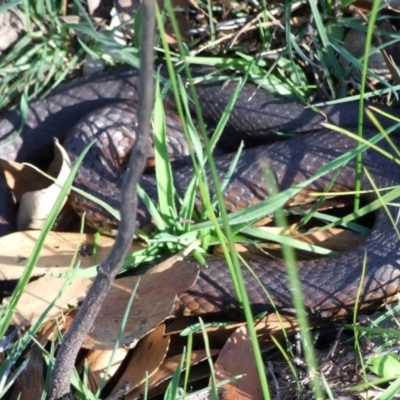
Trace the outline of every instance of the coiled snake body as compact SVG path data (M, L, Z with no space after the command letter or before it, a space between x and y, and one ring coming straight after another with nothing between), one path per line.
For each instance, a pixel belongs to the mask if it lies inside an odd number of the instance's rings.
M96 76L75 80L43 100L32 103L21 136L16 135L22 121L19 112L14 110L3 113L0 120L0 157L19 161L42 162L46 154L51 155L53 136L64 140L77 121L85 117L75 129L81 136L69 136L65 144L73 160L96 135L99 140L85 160L74 184L105 200L113 206L118 208L121 177L120 162L114 157L132 142L124 126L134 122L137 97L137 71L126 67L113 69ZM226 137L230 139L245 133L251 137L269 140L273 131L297 133L308 133L288 140L245 150L225 191L226 207L232 211L254 204L268 197L268 190L260 166L267 160L274 170L281 190L290 187L311 177L325 165L356 147L356 142L348 137L322 128L321 123L327 120L342 127L353 128L357 125L358 104L352 103L324 107L319 114L295 101L278 98L248 83L240 94L228 122ZM309 310L325 316L346 314L353 310L359 288L363 288L360 300L363 307L394 294L400 289L400 248L395 230L385 210L381 208L378 212L373 231L363 244L338 256L318 260L297 262L305 304ZM237 308L233 287L224 259L213 257L208 260L208 269L202 268L194 285L179 297L180 301L175 313L192 315L207 312L230 312ZM248 262L278 309L292 309L292 304L289 285L283 261L272 259ZM220 118L235 88L233 83L224 86L215 79L196 86L206 119L216 121ZM373 177L374 184L379 188L391 187L399 184L400 170L393 162L372 149L363 152L363 165ZM355 175L353 162L343 165L340 174L336 168L310 184L296 195L294 202L303 198L310 189L321 192L327 189L334 191L354 190ZM251 273L244 268L244 274L251 303L256 312L270 309L270 300ZM184 192L194 172L186 167L173 172L178 192ZM98 213L93 204L81 199L74 199L78 206L88 210L93 222L108 217ZM232 161L232 154L219 156L216 161L221 179L225 176ZM143 177L141 184L151 197L155 195L155 176L148 175ZM172 114L167 121L168 129L179 131L179 123ZM177 139L170 141L171 151L185 146L177 133ZM139 224L148 221L147 212L141 204L138 216ZM364 129L364 136L368 138L376 133L372 126ZM373 188L370 182L364 174L362 180L364 190ZM389 145L381 139L379 146L394 154ZM366 263L365 279L360 283L364 259ZM389 206L388 210L396 221L394 206ZM105 132L108 126L114 127L114 133ZM111 144L111 135L117 141ZM334 178L335 184L329 187Z

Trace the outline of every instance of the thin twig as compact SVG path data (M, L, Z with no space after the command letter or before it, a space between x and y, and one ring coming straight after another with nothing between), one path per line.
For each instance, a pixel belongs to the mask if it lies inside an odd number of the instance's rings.
M154 53L153 49L154 43L155 19L154 10L155 5L153 0L148 0L142 3L142 18L145 22L142 26L141 51L140 85L139 90L140 99L138 114L137 140L131 154L129 165L129 170L125 178L122 189L121 208L121 221L115 243L105 261L98 266L98 274L83 304L76 316L70 329L66 334L58 352L48 394L48 399L67 399L70 389L70 380L76 357L86 335L92 326L102 303L107 294L116 275L121 267L130 246L135 229L137 201L137 185L142 173L146 158L150 132L150 123L154 99L154 84L153 80L154 58Z

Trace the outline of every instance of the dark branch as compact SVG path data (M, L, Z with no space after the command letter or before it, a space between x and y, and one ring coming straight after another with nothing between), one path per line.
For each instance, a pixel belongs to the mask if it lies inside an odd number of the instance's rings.
M122 189L121 210L121 221L115 243L106 259L98 268L98 274L70 329L66 334L58 352L47 398L53 400L67 398L70 390L70 380L76 357L86 335L92 326L102 303L108 292L115 277L122 265L125 257L130 247L135 228L137 203L137 185L141 176L146 159L150 130L150 124L154 99L154 86L153 79L155 15L155 5L153 0L148 0L142 3L142 19L141 58L139 93L140 97L138 117L137 139L131 154L129 165L129 170L125 178Z

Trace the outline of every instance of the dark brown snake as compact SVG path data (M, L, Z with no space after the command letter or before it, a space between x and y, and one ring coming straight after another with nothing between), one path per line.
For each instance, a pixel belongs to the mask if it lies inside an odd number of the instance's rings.
M122 177L119 162L108 156L127 146L132 141L127 136L124 125L134 123L138 81L137 72L129 68L123 67L113 69L96 76L75 80L43 100L31 103L26 122L19 137L16 132L21 124L21 114L14 110L3 112L0 122L0 158L43 164L47 155L51 158L54 135L63 141L78 120L85 118L74 130L81 136L70 136L65 143L73 161L95 135L98 140L86 158L74 184L96 195L117 209L119 205L119 187ZM272 140L275 132L308 133L288 140L245 150L224 193L228 210L233 211L256 203L268 197L268 191L260 166L263 161L269 160L282 190L309 178L323 166L355 147L355 141L346 136L323 129L321 123L327 120L342 127L355 128L358 118L358 103L322 107L320 114L295 101L278 98L250 84L246 84L237 100L226 129L225 136L237 142L244 133L255 139ZM400 290L400 248L395 230L385 211L382 207L378 212L372 232L360 246L334 257L298 263L304 301L309 311L325 317L349 313L353 310L359 287L362 287L361 304L366 306L392 295ZM207 312L231 312L237 308L232 282L224 259L213 257L208 260L208 269L201 268L195 284L187 291L179 296L180 301L175 314L197 314ZM292 309L290 289L283 260L267 259L248 263L263 285L264 289L247 269L243 269L251 304L256 313L272 308L265 289L278 309ZM213 80L197 85L197 90L207 121L218 121L236 86L234 82L225 85ZM378 188L395 186L399 182L400 170L392 161L370 149L363 153L363 164L368 170ZM309 190L323 191L330 187L331 180L335 177L335 185L330 191L354 190L355 174L352 161L338 173L334 170L315 181L297 195L299 200ZM186 167L173 172L177 193L184 193L193 173L191 168ZM90 203L82 199L75 199L78 205L89 211L93 222L104 221L105 216ZM233 155L218 156L216 161L221 179L227 174ZM155 196L155 179L153 175L145 175L140 183L150 196ZM144 205L140 204L138 217L139 225L149 221ZM179 124L173 115L166 121L170 129L179 131ZM377 132L370 126L364 129L364 136L368 138ZM385 141L381 140L378 145L390 153L395 153ZM372 189L369 180L362 176L363 189ZM360 283L365 256L367 261L365 280ZM397 209L390 205L389 210L396 222ZM182 143L171 139L170 147L180 147ZM104 132L107 125L116 128L113 133ZM110 144L111 136L116 137L116 144ZM107 144L105 152L101 140ZM398 141L395 134L393 140Z

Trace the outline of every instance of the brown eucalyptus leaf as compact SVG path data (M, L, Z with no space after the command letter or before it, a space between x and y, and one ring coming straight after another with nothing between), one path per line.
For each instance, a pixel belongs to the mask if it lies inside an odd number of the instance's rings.
M51 184L51 180L46 177L37 170L32 168L31 166L13 161L0 159L0 171L2 171L6 180L8 186L12 192L15 199L19 202L23 194L27 192L43 189Z
M12 46L25 31L26 27L26 22L27 18L21 10L20 11L17 7L13 7L6 10L3 10L0 14L0 52L4 52Z
M152 396L165 391L165 385L159 386L162 384L170 380L177 369L182 359L183 354L181 354L165 359L160 367L150 379L148 384L149 392L151 391ZM193 368L192 367L208 359L207 351L203 350L195 350L191 352L190 364L192 373ZM126 400L133 400L142 398L145 391L145 385L142 384L126 397ZM199 378L196 370L194 374L190 373L189 382L197 380L207 375L202 374ZM211 349L210 354L212 357L218 354L219 350ZM184 364L183 370L187 369L185 364ZM156 390L158 386L161 391ZM209 374L209 368L207 372Z
M73 279L69 285L65 287L65 278L58 278L45 276L37 280L28 284L25 289L17 306L14 311L12 323L17 324L27 319L30 325L35 324L49 306L52 305L46 317L48 319L55 317L56 315L65 311L71 307L76 307L80 302L84 300L93 280L88 278L84 279ZM3 305L8 304L9 298L3 299ZM62 289L62 295L59 295Z
M139 340L151 331L158 325L171 316L178 294L183 292L191 286L197 277L198 271L197 267L184 261L178 261L170 268L158 273L151 273L139 276L121 278L115 281L102 306L91 330L84 342L83 347L90 349L110 349L114 346L127 304L136 286L137 290L120 343L121 345L133 348Z
M55 138L54 148L55 156L48 170L48 174L56 178L55 182L51 182L49 186L40 190L24 193L21 198L17 219L17 225L19 230L32 229L42 229L44 224L62 189L71 171L71 163L68 154ZM64 205L67 199L68 198L64 198Z
M247 327L243 326L234 332L220 353L214 366L215 370L216 378L217 383L226 379L232 378L238 375L244 375L238 379L235 379L218 388L219 399L228 400L239 399L262 399L263 397L254 358L251 342L248 333Z
M80 262L81 269L101 263L110 250L115 239L100 236L97 243L93 235L50 232L47 236L40 258L35 269L35 275L41 277L27 285L13 315L13 322L17 324L26 319L32 324L39 318L50 304L55 300L65 283L65 277L59 277L59 273L69 271L76 252L79 253L75 262ZM11 275L15 279L19 279L25 267L26 262L38 240L39 232L32 231L17 233L0 238L0 247L8 249L8 255L0 255L0 279L11 279ZM59 313L76 306L84 299L93 280L87 278L72 279L69 286L65 288L63 294L57 300L48 314L47 318L53 317ZM7 304L9 298L3 299L3 304ZM131 250L137 249L137 244Z
M43 352L41 348L36 345L34 345L32 349L28 353L29 360L26 367L18 377L12 386L11 393L9 399L12 400L25 400L40 399L43 393L44 387L44 377L43 373L44 367Z
M120 367L122 362L124 361L127 355L129 350L126 348L117 348L111 361L114 350L91 350L85 358L89 368L88 385L89 389L94 393L98 390L100 383L103 379L107 382L111 379ZM109 365L112 360L112 364L109 368ZM106 370L108 373L106 377L105 376ZM81 365L80 370L83 366Z
M77 260L82 268L93 266L101 262L109 252L114 242L113 238L102 236L95 237L95 235L65 232L49 232L32 276L36 277L41 276L47 273L57 273L66 272L70 267L73 258L77 252ZM0 247L2 251L0 255L0 280L9 280L19 279L24 271L26 262L29 259L41 233L37 231L26 231L22 232L17 232L0 238ZM132 247L131 251L137 250L144 247L136 242Z
M133 350L125 369L118 382L114 387L117 391L126 381L131 391L144 383L148 379L155 374L163 362L167 353L170 341L170 337L164 335L165 328L164 323L158 326L141 340L139 342L134 350Z

